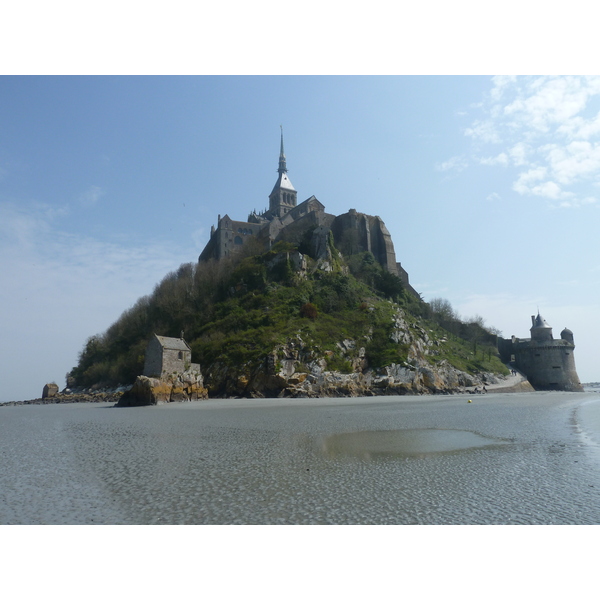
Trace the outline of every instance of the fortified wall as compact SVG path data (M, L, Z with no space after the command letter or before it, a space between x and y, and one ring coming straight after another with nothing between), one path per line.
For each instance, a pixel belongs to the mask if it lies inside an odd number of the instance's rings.
M199 257L200 262L212 259L218 260L238 251L246 245L254 243L259 250L268 250L276 241L287 241L299 245L309 231L317 231L320 236L325 238L331 230L336 245L345 256L370 251L379 263L389 272L400 277L406 289L418 298L419 294L410 286L408 274L397 261L392 238L381 217L362 214L353 209L344 214L337 216L327 213L324 206L314 195L297 205L297 193L288 176L282 134L279 161L278 178L269 197L269 209L260 213L252 212L246 221L233 220L226 214L223 218L219 214L216 228L212 225L210 239Z
M573 352L575 347L573 332L566 328L562 331L560 339L553 339L552 329L539 313L537 317L532 315L531 339L520 339L514 336L510 340L499 338L498 343L498 348L503 361L513 363L517 369L525 375L536 391L547 390L570 391L584 391L576 371Z

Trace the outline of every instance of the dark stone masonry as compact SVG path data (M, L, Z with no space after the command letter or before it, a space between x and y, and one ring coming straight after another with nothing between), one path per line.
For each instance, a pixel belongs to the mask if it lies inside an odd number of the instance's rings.
M278 170L278 178L269 197L269 209L259 213L252 211L246 221L233 220L227 215L218 217L217 227L212 226L210 239L199 257L199 261L218 260L234 253L253 241L265 252L277 241L285 241L300 244L311 231L317 234L316 244L321 240L326 240L330 231L333 235L335 244L346 256L370 251L379 263L389 272L400 277L406 289L417 297L418 293L410 286L408 274L397 261L392 238L381 217L362 214L351 208L347 213L337 216L325 212L325 207L314 195L297 205L297 193L288 176L282 134Z

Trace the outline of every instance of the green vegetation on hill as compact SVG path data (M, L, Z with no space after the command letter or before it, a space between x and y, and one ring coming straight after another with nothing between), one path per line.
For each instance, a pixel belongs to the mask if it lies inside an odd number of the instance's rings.
M384 270L369 252L345 258L333 248L330 272L317 268L316 261L309 257L306 271L295 270L289 254L297 248L281 241L265 254L253 254L253 249L230 258L198 264L185 264L162 280L151 295L141 298L104 333L88 339L75 366L68 376L76 386L131 384L143 369L145 347L152 333L179 338L182 332L192 348L192 360L201 364L203 372L216 362L249 373L277 348L295 339L301 340L303 349L309 347L312 358L324 357L330 370L350 373L354 368L350 359L358 357L359 348L363 346L368 366L376 368L408 361L409 345L392 339L395 315L401 307L406 322L437 342L426 359L433 363L446 360L459 369L472 373L482 371L505 372L495 350L494 335L484 328L482 321L467 323L443 320L437 307L424 303L404 290L400 279ZM345 340L355 340L355 349L342 355L337 344Z

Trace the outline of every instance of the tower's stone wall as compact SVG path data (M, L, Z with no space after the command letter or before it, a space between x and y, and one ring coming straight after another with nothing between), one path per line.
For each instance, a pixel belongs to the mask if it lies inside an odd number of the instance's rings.
M541 343L533 341L517 343L515 350L515 362L516 368L523 372L536 390L583 391L576 371L573 353L575 346L565 340L553 340Z
M510 339L498 338L498 350L503 361L513 363L515 367L525 375L535 390L583 391L575 366L574 355L575 344L572 332L566 329L561 333L561 339L553 339L551 327L539 315L532 318L531 339L519 339L514 336Z

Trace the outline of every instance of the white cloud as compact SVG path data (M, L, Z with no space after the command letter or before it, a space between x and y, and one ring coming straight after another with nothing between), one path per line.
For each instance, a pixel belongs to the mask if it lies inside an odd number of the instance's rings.
M490 93L491 98L496 102L500 101L500 100L503 95L506 88L515 83L516 79L516 76L493 76L492 79L494 86Z
M508 151L508 155L509 155L514 165L518 166L522 166L528 164L528 162L526 158L530 152L530 149L528 145L522 142L518 142L511 147Z
M493 77L491 90L481 109L485 115L475 120L464 134L474 139L472 163L488 166L517 167L512 188L520 194L561 202L560 206L581 207L595 203L594 195L581 188L582 185L594 186L600 176L600 82L600 77ZM491 153L487 144L495 144Z
M471 127L465 129L465 135L486 143L499 143L501 140L498 132L494 124L490 119L486 121L475 121Z
M463 156L455 156L444 162L436 165L436 169L440 171L449 171L453 170L460 171L464 170L468 165L467 159Z
M598 203L598 199L593 197L577 198L575 197L570 199L561 201L558 205L558 208L579 208L583 206L593 205Z
M490 194L486 197L486 199L487 201L494 202L501 200L501 196L498 193L494 192Z
M593 144L587 141L574 141L565 146L561 146L556 144L551 144L540 148L541 152L546 154L546 159L549 164L553 176L562 184L567 185L586 176L591 175L600 171L600 143Z
M531 187L529 191L531 194L555 200L565 197L565 192L563 192L559 185L552 181L548 181Z
M588 82L585 78L575 77L543 77L539 78L526 78L515 80L517 97L503 108L504 115L510 116L527 129L532 127L539 131L548 131L553 124L563 124L580 113L585 107L590 96L596 94L600 91L594 80Z
M566 138L575 139L582 139L586 140L593 136L597 136L600 132L600 112L592 119L587 120L579 116L574 117L565 122L558 127L557 132Z
M88 207L95 205L101 197L105 195L105 191L101 188L97 186L92 186L81 195L80 194L79 201L83 206Z
M509 165L509 160L508 155L503 152L493 157L487 157L479 159L480 164L491 166L498 165Z
M555 181L543 181L537 184L536 182L545 177L546 167L538 167L520 175L519 179L513 184L513 189L523 195L531 195L538 196L553 200L558 200L572 198L574 194L564 191Z
M513 189L521 194L531 193L532 184L546 178L547 168L542 166L531 168L530 170L520 174L518 179L513 185Z

